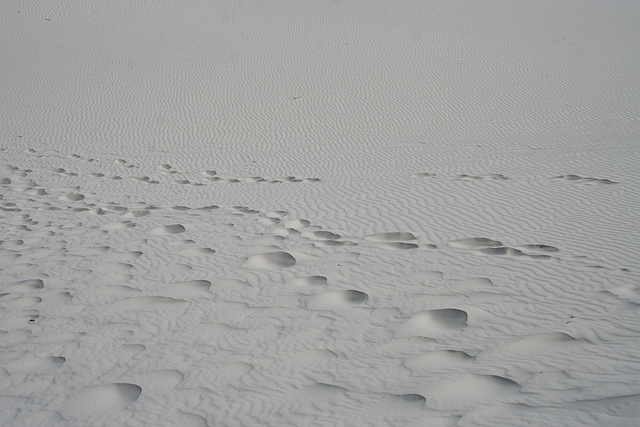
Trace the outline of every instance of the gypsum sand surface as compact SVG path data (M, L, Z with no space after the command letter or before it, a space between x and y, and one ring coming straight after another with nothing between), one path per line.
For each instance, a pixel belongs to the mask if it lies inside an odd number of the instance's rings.
M638 2L515 2L247 1L76 2L61 0L1 3L0 214L3 218L0 251L0 415L5 425L634 425L640 416L638 210L639 204L640 62Z

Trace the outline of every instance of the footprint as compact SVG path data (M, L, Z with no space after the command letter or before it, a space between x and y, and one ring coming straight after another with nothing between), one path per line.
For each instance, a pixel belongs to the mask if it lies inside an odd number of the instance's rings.
M150 215L150 211L149 210L141 209L137 209L139 210L134 210L126 212L123 216L125 218L129 218L133 219L145 216Z
M481 237L474 238L466 238L451 242L448 244L452 247L459 248L472 248L491 247L504 246L501 242L487 238Z
M219 209L219 206L215 205L209 205L196 209L208 212Z
M174 174L178 172L170 169L172 169L172 167L168 164L162 164L164 165L159 165L158 168L159 170L160 168L163 173Z
M147 176L143 176L141 177L135 177L134 179L138 181L150 184L159 184L159 181L155 180L151 180L151 178Z
M59 197L59 200L70 201L79 201L84 200L85 196L83 194L77 193L70 193Z
M328 310L356 306L364 303L368 300L368 296L366 293L354 290L338 290L334 291L330 291L322 293L313 297L308 301L307 308L313 310Z
M19 297L14 299L10 301L11 307L15 309L19 308L21 309L25 309L32 306L42 302L42 298L34 296L26 296L24 297Z
M394 242L401 241L407 241L416 240L416 236L409 232L385 232L383 233L379 233L367 236L366 239L368 240L385 242L396 241Z
M480 248L474 252L480 255L493 256L507 256L520 257L524 256L529 258L542 259L549 259L552 257L550 255L542 254L535 254L537 253L529 254L525 253L521 250L509 247L491 247L487 248Z
M273 231L272 230L272 235L280 237L285 238L293 236L300 235L300 232L292 228L280 228Z
M552 253L557 251L558 253L559 249L553 246L541 244L528 244L520 246L524 249L531 250L535 250Z
M311 224L308 220L302 219L298 220L291 220L284 223L284 227L287 228L293 229L304 228L309 227Z
M8 265L11 262L21 257L22 255L18 253L11 253L14 251L10 251L6 250L2 252L4 253L0 253L0 264Z
M347 241L325 240L321 240L323 241L318 241L313 244L316 247L330 247L351 246L357 246L357 243L351 241Z
M174 225L169 225L155 228L149 231L150 235L162 236L180 233L186 231L185 227L180 224L172 224Z
M64 412L74 417L85 417L99 413L116 411L124 408L137 400L143 390L138 385L126 383L114 383L85 388L80 392L66 400L64 406Z
M48 195L47 191L41 188L36 188L32 190L27 192L27 194L35 196L39 196Z
M27 291L41 289L44 287L44 282L40 279L29 279L18 282L14 285L9 288L13 291Z
M296 259L291 254L281 251L276 252L272 252L254 255L247 258L247 259L242 265L242 267L253 270L275 269L291 267L296 264Z
M51 297L47 297L46 302L49 305L56 305L60 306L67 303L72 300L72 297L70 292L61 292Z
M396 250L400 250L415 249L419 247L417 244L401 242L391 242L387 243L384 243L383 246L389 249Z
M314 240L334 240L339 239L342 237L340 235L327 231L311 231L309 232L305 232L301 233L302 237L308 238Z
M310 276L308 277L301 277L292 279L286 283L290 285L298 287L315 286L327 286L327 278L323 276Z
M254 214L258 214L261 212L259 211L250 209L250 208L242 206L235 206L231 209L234 211L241 214L246 214L250 215Z
M426 405L426 398L420 394L412 393L411 394L391 395L390 400L394 400L403 403L409 403L422 405Z
M617 182L606 179L590 178L586 178L575 175L569 174L571 175L564 175L553 177L553 179L567 181L571 182L590 183L601 185L617 184Z
M483 255L498 256L524 256L525 254L520 250L508 247L492 247L488 248L482 248L477 250L476 253Z
M432 310L416 314L403 324L400 327L398 331L402 336L427 336L433 333L438 333L458 330L467 326L467 322L468 316L466 312L458 309L449 308L447 309L440 309Z
M478 176L473 176L465 174L461 174L453 177L454 180L464 181L477 180L507 180L508 178L501 174L489 174Z
M268 218L261 218L257 221L263 225L268 226L272 226L277 224L280 223L280 220L276 218L270 218L266 217Z
M24 356L1 365L1 366L12 374L25 374L42 373L56 369L62 365L67 360L63 357L47 357Z
M508 178L501 174L489 174L481 176L482 179L501 180L507 180Z
M260 177L249 177L242 180L245 182L258 183L267 181L264 178Z

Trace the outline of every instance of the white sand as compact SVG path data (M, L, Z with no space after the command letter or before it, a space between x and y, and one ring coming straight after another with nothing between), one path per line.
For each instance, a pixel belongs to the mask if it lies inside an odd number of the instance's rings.
M0 423L9 426L62 425L260 426L265 425L526 426L639 425L640 412L640 2L632 0L489 1L169 0L145 1L7 0L0 2L0 296Z

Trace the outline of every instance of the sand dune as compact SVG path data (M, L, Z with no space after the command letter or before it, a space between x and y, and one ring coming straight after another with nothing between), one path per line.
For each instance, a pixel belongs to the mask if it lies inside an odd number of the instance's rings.
M0 417L3 425L176 425L185 426L344 425L469 426L524 425L637 425L640 418L640 261L640 48L639 3L632 1L476 2L454 1L135 1L7 0L0 5L0 341Z

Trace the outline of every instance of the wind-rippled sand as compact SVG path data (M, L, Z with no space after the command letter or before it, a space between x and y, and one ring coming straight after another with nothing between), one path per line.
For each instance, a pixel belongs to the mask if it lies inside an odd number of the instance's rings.
M0 415L3 425L146 425L213 426L392 425L397 426L596 425L637 426L640 418L640 85L640 3L633 1L476 2L454 1L134 1L4 1L0 6Z

